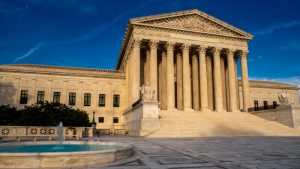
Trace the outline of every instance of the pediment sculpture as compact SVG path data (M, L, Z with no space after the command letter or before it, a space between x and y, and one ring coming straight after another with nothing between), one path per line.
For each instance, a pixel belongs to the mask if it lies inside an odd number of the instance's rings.
M237 36L241 36L241 35L228 30L224 27L216 24L198 16L187 16L185 17L181 17L170 19L164 20L160 20L152 21L147 24L149 24L157 26L182 29L194 31L201 32L216 34L226 35Z

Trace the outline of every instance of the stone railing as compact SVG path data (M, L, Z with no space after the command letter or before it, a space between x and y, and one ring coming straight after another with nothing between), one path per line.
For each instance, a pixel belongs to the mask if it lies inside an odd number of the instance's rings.
M31 137L35 141L37 138L46 137L50 140L52 139L56 139L58 130L57 131L57 126L0 126L0 140L3 138L10 137L14 137L19 141L23 138L28 137L26 138ZM93 135L92 128L90 127L65 127L63 128L64 132L64 139L69 138L75 138L78 140L83 137L92 137Z

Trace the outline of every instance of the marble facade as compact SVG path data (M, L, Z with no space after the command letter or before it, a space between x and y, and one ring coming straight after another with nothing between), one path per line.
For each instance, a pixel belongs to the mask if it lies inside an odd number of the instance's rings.
M96 119L103 116L106 121L97 124L97 128L109 128L113 125L124 125L123 113L132 108L141 98L140 87L148 83L155 92L155 97L158 101L159 111L164 110L170 111L174 110L187 112L192 111L230 112L245 111L254 106L252 101L257 100L261 106L266 99L270 103L278 101L277 94L284 90L288 92L294 105L299 105L298 92L298 86L278 83L253 81L248 81L248 68L247 64L248 44L253 36L245 32L198 10L190 10L177 12L131 19L128 24L115 70L110 70L32 65L0 65L0 96L0 104L10 104L20 108L25 106L19 103L21 90L29 90L29 100L26 106L35 103L38 91L45 91L45 100L52 101L53 92L61 92L61 102L68 104L68 95L71 91L76 93L76 103L74 107L86 110L92 120L92 112L96 112ZM84 93L91 93L91 106L83 106ZM98 94L106 94L105 107L98 106ZM112 103L114 94L120 95L120 107L114 107ZM115 124L113 122L113 117L118 117L119 121ZM241 70L241 80L238 79L238 70Z

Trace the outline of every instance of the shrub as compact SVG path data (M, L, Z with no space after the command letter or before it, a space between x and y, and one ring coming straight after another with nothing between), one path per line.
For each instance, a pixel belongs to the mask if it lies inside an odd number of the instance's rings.
M64 104L58 103L41 102L27 107L23 109L17 111L18 117L19 118L15 118L15 119L11 125L28 126L55 126L59 124L59 122L63 122L64 127L65 126L72 126L76 127L83 126L87 127L92 125L89 121L88 114L84 111L77 109L75 109Z
M0 125L14 125L14 121L18 118L19 118L20 114L15 107L11 107L10 105L1 105L0 108Z

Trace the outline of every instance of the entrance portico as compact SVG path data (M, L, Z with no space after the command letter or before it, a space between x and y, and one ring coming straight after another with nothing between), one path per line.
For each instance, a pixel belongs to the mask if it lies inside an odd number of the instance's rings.
M249 103L249 88L247 64L247 59L248 47L247 42L252 39L251 35L217 19L207 15L197 10L193 10L177 13L173 13L157 16L134 19L130 20L130 29L125 33L127 38L122 46L127 45L127 50L121 51L122 54L118 65L119 69L125 69L126 66L131 66L127 69L130 73L129 82L131 101L133 103L140 99L139 87L149 82L151 88L155 91L159 104L160 110L172 110L174 109L186 111L192 110L201 111L235 111L239 110L238 104L237 77L237 72L238 68L237 61L240 58L241 66L243 99L242 110L247 111Z

